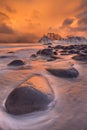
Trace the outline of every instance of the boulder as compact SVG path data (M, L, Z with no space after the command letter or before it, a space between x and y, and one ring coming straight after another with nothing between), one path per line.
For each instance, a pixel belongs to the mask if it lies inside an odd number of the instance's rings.
M13 60L12 62L7 65L9 66L21 66L25 64L22 60Z
M41 50L40 50L36 53L43 56L52 56L53 54L53 50L49 48Z
M47 96L48 95L43 94L42 92L38 91L34 88L31 86L26 87L25 85L25 87L17 88L14 89L8 97L5 104L6 108L8 113L16 115L29 113L32 112L40 110L44 110L45 109L47 104L51 102L50 101Z
M71 58L78 61L87 61L87 56L80 55L76 55Z
M32 58L36 58L38 56L35 54L33 54L29 57Z
M75 68L71 68L67 69L48 69L46 70L55 76L65 78L73 78L78 77L79 73Z
M5 106L8 113L15 115L27 114L28 113L39 111L45 110L50 102L53 100L52 92L50 87L47 81L44 77L37 76L33 76L35 77L32 77L16 88L11 92L7 98L6 103L5 101Z

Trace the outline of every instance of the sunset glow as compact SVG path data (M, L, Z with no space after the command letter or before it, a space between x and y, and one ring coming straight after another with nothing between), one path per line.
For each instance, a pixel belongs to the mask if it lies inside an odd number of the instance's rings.
M23 35L29 38L29 36L36 40L44 34L46 34L49 32L55 32L63 36L72 35L76 35L87 36L87 13L87 0L60 0L62 1L56 0L46 0L42 1L38 0L13 0L15 1L9 0L0 0L0 34L1 38L0 38L2 41L4 36L8 41L10 36L11 36L11 39L15 39L13 41L19 36L21 37Z

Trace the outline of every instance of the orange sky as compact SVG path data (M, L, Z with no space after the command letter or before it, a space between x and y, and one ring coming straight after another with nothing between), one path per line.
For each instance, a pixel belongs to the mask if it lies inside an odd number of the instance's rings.
M39 0L0 0L0 36L4 36L3 35L7 37L9 35L15 38L18 36L16 35L20 35L24 34L25 36L25 37L29 34L33 36L34 34L34 39L36 35L40 36L49 32L55 32L60 34L64 36L69 35L75 35L73 34L87 36L86 34L87 32L87 0L41 0L43 1Z

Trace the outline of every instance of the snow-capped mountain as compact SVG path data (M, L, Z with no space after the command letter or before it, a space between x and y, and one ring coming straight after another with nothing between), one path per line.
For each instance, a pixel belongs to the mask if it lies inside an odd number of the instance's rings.
M75 36L71 36L67 37L66 39L63 39L67 42L87 42L87 39L85 37Z
M39 41L39 43L48 44L53 44L51 43L55 44L59 43L60 44L65 43L78 44L82 44L87 43L87 38L86 37L76 36L67 36L66 38L62 38L59 34L52 33L48 33L48 34L43 36Z
M39 43L49 44L50 42L50 45L53 41L49 38L47 38L49 37L44 35L39 41Z

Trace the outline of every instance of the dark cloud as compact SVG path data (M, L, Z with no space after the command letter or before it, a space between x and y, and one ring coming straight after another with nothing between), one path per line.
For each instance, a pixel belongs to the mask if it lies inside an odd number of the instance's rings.
M11 13L15 13L16 11L16 10L7 5L4 5L4 7L7 11Z
M4 23L0 25L0 33L4 33L7 34L5 33L10 34L14 33L13 29Z
M9 1L7 2L4 0L0 0L0 8L3 9L4 9L10 13L13 13L17 11L14 9L12 8L14 7L10 6L9 2L11 1L7 0Z
M8 15L2 12L0 12L0 33L10 34L14 33L14 31L10 26L9 27L7 23L9 23L10 19Z
M87 17L87 11L84 11L76 16L79 18L82 18Z
M79 31L83 31L87 32L87 11L84 11L80 13L75 17L78 19L78 27L75 29Z
M62 25L63 26L69 26L73 23L74 19L66 18L68 19L65 19Z
M87 11L82 11L77 15L76 14L75 19L72 19L68 18L64 20L62 26L59 28L66 31L67 32L74 34L77 33L75 34L83 33L87 33ZM77 20L77 26L74 27L73 25L73 27L70 25L74 23L74 20Z
M10 34L6 33L8 34L4 33L2 34L1 32L0 34L0 43L31 43L38 42L38 41L40 37L39 37L36 35L32 33L31 35L31 33L27 34L20 34L16 33Z
M78 8L79 11L87 10L87 0L81 0L80 2L80 6Z
M32 14L32 18L39 19L40 17L40 12L38 10L34 10Z
M80 20L78 20L78 25L83 26L87 26L87 11L85 11L81 13L76 17Z
M36 35L32 33L28 33L30 34L23 34L17 37L15 42L20 43L30 43L37 42L39 39L40 38Z
M11 19L9 17L9 16L2 12L0 12L0 22L7 20Z
M24 34L20 33L20 34L11 28L8 23L9 23L10 19L10 18L6 13L0 12L0 42L13 43L11 42L18 43L25 43L26 41L26 43L30 42L28 43L33 42L37 42L39 38L38 37L38 36L32 33L26 34Z

